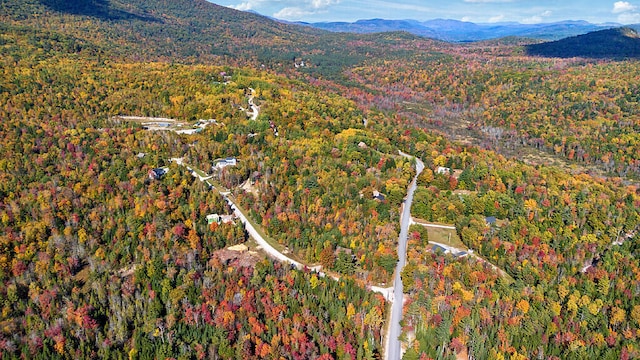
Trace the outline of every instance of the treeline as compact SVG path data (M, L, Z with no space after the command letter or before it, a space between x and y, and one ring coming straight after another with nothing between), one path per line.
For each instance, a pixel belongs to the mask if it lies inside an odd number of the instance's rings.
M421 149L427 168L419 178L412 215L431 221L455 224L462 241L482 258L501 269L495 271L490 265L471 256L460 258L431 251L425 231L412 230L408 265L403 272L403 281L411 300L405 310L406 322L405 331L410 349L404 358L416 359L423 355L433 358L451 358L465 354L478 358L633 358L638 356L637 341L640 325L640 304L637 300L637 239L640 228L639 193L636 187L626 186L621 182L600 180L587 175L573 176L551 168L529 166L471 147L437 146L429 135L416 132L413 137L416 150ZM437 173L437 167L448 167L451 171Z
M523 147L560 157L573 163L595 169L607 175L637 178L640 172L638 154L638 122L636 88L639 69L635 61L600 62L570 59L535 59L501 54L510 48L484 50L479 47L448 49L446 57L423 54L400 60L373 60L366 66L355 68L348 73L350 78L368 89L352 88L347 94L381 110L398 112L417 126L425 127L448 135L453 138L474 139L476 144L511 156L519 153Z
M58 358L67 357L216 357L370 359L380 355L382 325L386 314L384 299L369 292L351 280L336 281L277 265L248 252L230 260L219 251L227 246L247 242L248 236L241 224L207 224L206 215L231 213L222 197L182 167L168 162L171 157L185 156L185 161L209 172L213 159L236 155L240 166L224 170L218 180L233 188L251 177L263 198L259 205L239 189L233 191L268 231L295 251L316 260L321 250L332 249L326 259L336 256L334 269L348 274L371 269L385 281L395 260L391 247L397 221L392 210L401 201L401 188L412 173L408 163L394 155L394 147L363 129L361 113L347 100L289 80L229 67L151 63L116 63L79 50L74 58L64 46L50 51L56 55L46 59L35 56L44 43L31 41L32 32L4 33L1 88L0 163L0 282L0 357ZM144 130L141 123L119 119L115 115L172 117L193 124L196 119L217 119L201 133L190 136ZM247 106L246 88L254 87L263 115L254 123L238 108ZM276 220L294 216L293 199L308 207L300 216L306 220L277 225ZM341 244L360 257L342 259L334 252ZM390 200L380 202L371 198L372 187L389 194ZM346 227L355 218L363 220L364 235ZM167 166L168 173L156 180L149 177L150 170ZM348 171L352 184L345 179L338 188L329 180ZM313 234L304 247L293 242L304 232ZM380 249L376 256L360 256L368 249ZM316 237L333 227L338 228L320 241ZM311 154L305 153L307 144L315 144ZM42 38L45 43L56 38L48 35ZM346 205L360 203L353 211ZM269 126L272 121L280 136ZM367 148L357 146L366 140Z

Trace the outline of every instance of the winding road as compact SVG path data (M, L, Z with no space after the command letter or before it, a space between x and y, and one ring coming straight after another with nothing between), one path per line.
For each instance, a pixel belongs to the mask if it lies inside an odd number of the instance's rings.
M401 278L401 272L406 263L406 255L408 232L411 219L411 214L410 212L414 193L417 187L417 178L424 169L424 164L420 159L416 158L416 174L408 189L401 216L401 229L398 242L398 261L395 273L391 312L389 316L389 322L385 350L385 360L397 360L401 358L401 348L399 339L401 332L400 320L402 320L403 300L403 286ZM407 154L400 152L400 155L410 158L414 158Z
M392 303L391 311L388 322L388 329L385 344L385 360L391 360L401 359L401 347L399 339L401 332L400 322L402 318L403 302L403 286L400 274L406 263L406 255L408 232L409 227L412 221L410 212L414 194L417 187L417 178L424 169L424 163L416 157L416 174L409 186L402 210L401 217L401 229L398 241L398 261L394 277L393 288L369 287L373 291L381 293L386 299ZM209 181L209 177L202 177L191 167L182 162L182 159L172 159L173 162L186 167L201 181L206 182L211 190L217 190L233 209L234 213L243 223L248 232L263 249L267 254L278 261L288 263L300 269L306 268L308 266L286 256L269 244L242 212L238 208L231 198L229 192L220 191ZM311 270L318 272L322 275L320 267L312 267ZM400 151L400 155L412 159L413 157Z
M229 194L220 192L222 195L234 212L234 213L242 222L244 224L247 231L251 236L262 248L267 254L278 261L291 264L295 266L299 269L303 269L307 266L284 255L268 243L260 234L246 217L238 208L229 196ZM315 268L310 268L313 270L320 270Z
M242 108L246 112L248 116L251 116L251 120L255 121L258 118L260 109L259 106L255 105L254 100L255 95L255 91L252 87L248 89L252 92L248 99L248 103L251 109L251 111L246 110Z

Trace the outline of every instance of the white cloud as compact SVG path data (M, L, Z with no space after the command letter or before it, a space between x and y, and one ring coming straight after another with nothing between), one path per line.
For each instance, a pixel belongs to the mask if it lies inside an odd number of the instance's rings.
M236 5L229 6L237 10L244 11L250 10L253 9L253 4L250 2L243 2L243 3Z
M635 24L640 23L640 13L634 12L627 12L629 13L624 13L619 15L617 19L618 22L624 24Z
M328 7L331 5L338 4L339 2L339 0L312 0L311 2L311 6L315 9L320 9Z
M501 21L505 19L505 16L503 15L497 15L488 19L488 22L491 23L496 23Z
M543 19L552 15L552 12L548 10L545 11L539 14L532 16L531 17L522 19L520 22L524 24L534 24L541 23L545 20Z
M292 20L298 20L305 16L311 15L324 12L333 5L339 4L341 0L303 0L295 2L296 6L287 6L273 14L273 17L281 19ZM262 0L253 0L256 1L264 1Z
M313 12L303 9L299 7L286 7L273 14L273 17L280 19L293 20L298 20L304 16L312 14Z
M640 23L640 12L638 12L638 6L632 4L626 1L618 1L613 4L612 14L618 14L617 21L620 23L627 24Z
M615 2L613 6L612 13L617 14L628 12L632 12L636 10L637 6L631 4L631 3L624 1L617 1L619 2Z
M229 5L231 8L242 11L255 10L257 9L264 4L268 0L248 0L236 5Z

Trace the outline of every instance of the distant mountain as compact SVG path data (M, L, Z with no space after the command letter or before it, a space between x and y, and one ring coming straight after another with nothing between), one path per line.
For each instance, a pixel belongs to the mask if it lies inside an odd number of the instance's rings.
M324 31L275 22L263 16L235 10L201 0L4 0L0 4L0 24L9 27L28 28L65 35L90 42L110 54L139 59L185 59L206 58L212 60L222 57L232 60L253 57L260 61L271 58L272 52L279 56L285 50L312 45ZM45 26L40 25L41 19L47 19ZM290 58L296 54L293 50Z
M575 57L598 58L624 59L631 58L640 58L640 36L635 29L628 27L621 27L621 28L602 30L563 39L556 41L529 45L525 46L527 53L531 55L566 58Z
M412 20L397 20L372 19L368 20L359 20L355 22L342 22L298 23L304 25L335 32L371 33L393 31L406 31L415 35L433 38L446 41L455 42L479 41L511 36L527 37L544 40L554 40L618 26L620 24L594 24L584 21L566 21L551 23L530 24L506 23L479 24L468 22L446 19L436 19L423 22Z
M301 22L295 23L334 32L367 33L373 33L397 31L406 31L415 35L434 38L439 38L439 34L432 29L425 26L420 22L413 20L395 20L372 19L368 20L359 20L353 23L345 22L335 22L305 23Z
M0 34L29 33L29 44L48 42L53 49L62 49L67 52L90 51L98 56L136 61L168 61L221 63L279 68L294 68L295 59L304 59L306 66L298 70L324 78L340 79L344 67L353 66L371 57L404 57L414 46L413 40L420 41L422 50L437 45L435 41L402 32L390 32L374 34L335 33L309 27L283 23L255 13L240 11L214 4L205 0L0 0ZM0 35L0 46L5 40Z

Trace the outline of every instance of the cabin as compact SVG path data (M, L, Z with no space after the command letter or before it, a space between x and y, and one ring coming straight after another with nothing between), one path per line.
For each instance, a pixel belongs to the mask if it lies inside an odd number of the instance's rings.
M150 180L156 180L160 179L165 176L168 172L169 168L168 167L164 167L162 168L155 168L149 171L148 176Z
M445 167L439 166L438 168L437 166L436 173L439 174L450 175L451 173L451 169L447 167Z
M496 225L496 221L497 221L496 217L492 216L489 216L485 218L486 225L488 226L492 226Z

